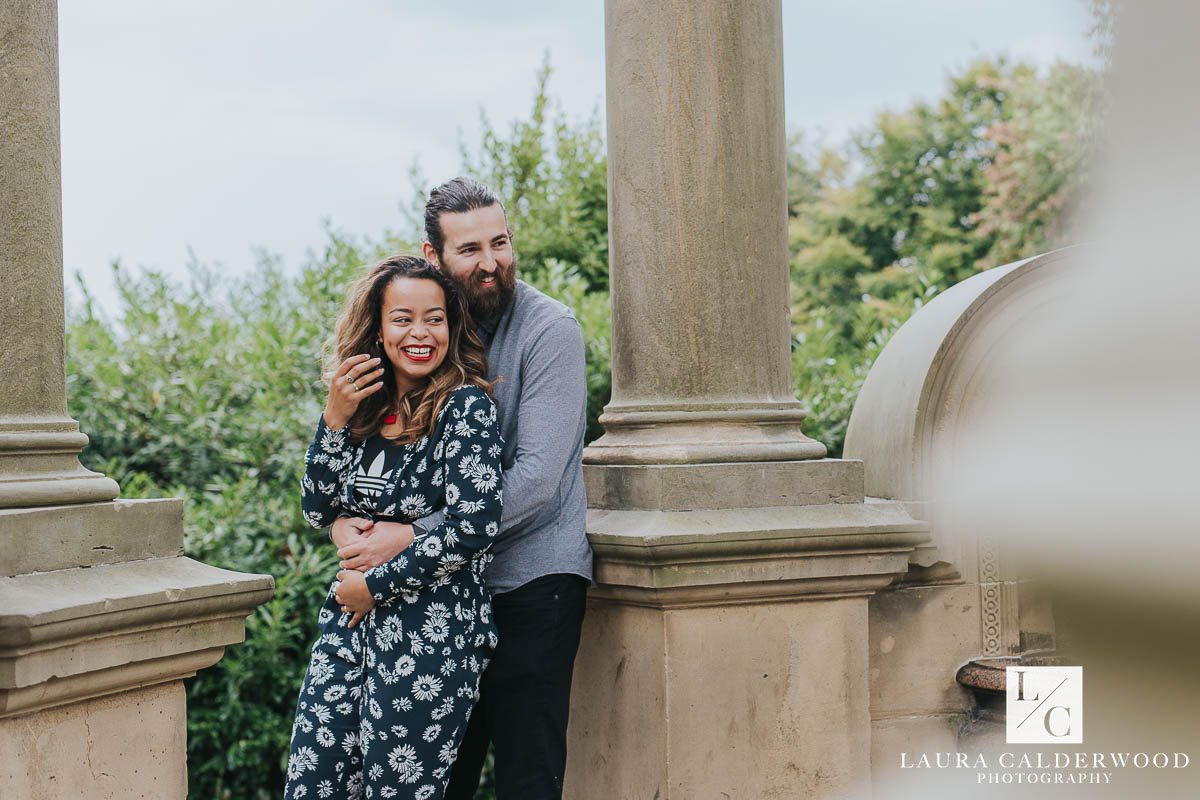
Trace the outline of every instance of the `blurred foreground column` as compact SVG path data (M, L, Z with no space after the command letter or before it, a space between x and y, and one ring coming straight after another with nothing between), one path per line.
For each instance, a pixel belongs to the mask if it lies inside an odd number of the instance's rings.
M183 798L187 795L184 678L219 660L226 646L244 639L244 616L273 593L272 578L216 569L183 557L181 500L118 501L115 481L81 467L77 456L88 441L66 412L56 7L54 0L0 0L0 331L0 654L0 797L39 800L46 798Z
M607 431L585 454L590 536L596 555L597 588L593 589L575 676L566 795L573 798L846 797L866 792L871 774L866 598L907 570L909 555L927 534L899 503L864 503L861 462L825 459L825 447L800 433L803 411L791 393L781 9L779 0L669 2L609 0L606 7L610 240L613 317L613 395L601 420Z

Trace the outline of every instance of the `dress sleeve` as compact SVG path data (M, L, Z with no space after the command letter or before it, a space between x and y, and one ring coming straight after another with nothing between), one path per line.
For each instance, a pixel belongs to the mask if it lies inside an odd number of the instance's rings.
M502 442L494 401L479 388L467 387L456 392L447 403L441 437L434 450L434 459L440 464L444 478L445 519L410 547L387 563L371 569L364 573L367 585L377 602L390 603L403 594L412 594L424 587L446 585L455 573L466 567L490 547L498 534L502 508L501 469Z
M318 422L313 441L305 456L306 469L301 481L301 499L303 514L306 520L316 528L323 528L332 524L342 511L341 493L353 460L353 448L349 441L347 427L336 430L328 429L322 416Z

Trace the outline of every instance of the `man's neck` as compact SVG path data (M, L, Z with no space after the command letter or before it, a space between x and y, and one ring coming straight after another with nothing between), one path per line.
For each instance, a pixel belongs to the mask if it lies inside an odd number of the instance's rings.
M516 291L514 291L513 296L509 303L487 316L483 316L477 309L471 309L472 318L475 320L478 327L484 328L490 331L494 330L500 319L512 309L516 301Z

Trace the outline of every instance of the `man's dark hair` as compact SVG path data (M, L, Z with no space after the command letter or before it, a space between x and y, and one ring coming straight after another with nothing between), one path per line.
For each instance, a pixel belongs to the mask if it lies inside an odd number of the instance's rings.
M439 218L445 213L465 213L475 209L498 205L503 209L503 205L495 193L485 185L469 177L456 177L434 188L431 192L425 208L424 224L426 237L433 247L439 258L443 256L444 240Z

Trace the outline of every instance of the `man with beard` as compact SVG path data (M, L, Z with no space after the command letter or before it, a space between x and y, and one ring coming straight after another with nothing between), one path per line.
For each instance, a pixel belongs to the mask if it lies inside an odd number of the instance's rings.
M583 487L582 454L586 424L586 384L582 330L569 308L516 278L516 259L504 209L493 191L469 178L455 178L432 190L425 211L424 257L451 277L466 293L479 335L488 349L489 379L500 379L494 390L504 444L502 453L504 506L500 535L487 576L500 643L481 681L481 692L453 769L446 800L470 800L476 791L489 742L494 746L496 787L499 800L542 800L561 797L566 758L566 735L571 679L592 569L592 554L585 535L586 500ZM365 569L392 558L412 541L408 526L349 519L337 522L332 533L344 568ZM437 515L413 523L417 537L440 524Z

